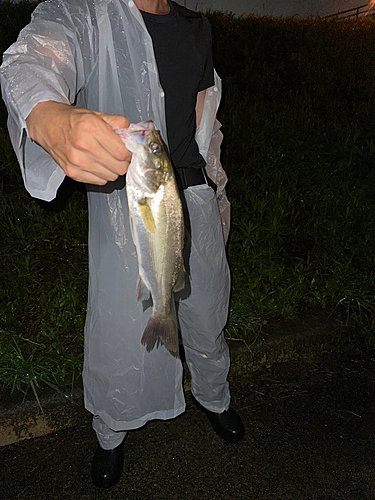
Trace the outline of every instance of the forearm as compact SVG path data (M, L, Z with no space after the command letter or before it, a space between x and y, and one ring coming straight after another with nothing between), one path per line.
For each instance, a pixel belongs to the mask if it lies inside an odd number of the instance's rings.
M44 147L45 138L42 134L49 131L51 123L50 120L54 120L64 108L65 107L70 107L70 105L53 101L44 101L37 104L31 111L26 119L26 123L29 136L33 141Z

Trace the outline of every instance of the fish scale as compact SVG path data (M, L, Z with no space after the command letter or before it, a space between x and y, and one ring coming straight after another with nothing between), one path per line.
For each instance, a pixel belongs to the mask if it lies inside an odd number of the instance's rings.
M184 229L182 206L180 196L168 151L152 121L132 124L127 128L116 131L132 154L132 158L127 174L126 185L132 234L137 253L139 275L136 291L138 300L147 299L150 292L153 302L151 315L141 339L148 352L162 344L170 351L173 356L178 356L178 337L177 324L172 303L173 292L183 289L185 284L185 271L183 261L183 251Z

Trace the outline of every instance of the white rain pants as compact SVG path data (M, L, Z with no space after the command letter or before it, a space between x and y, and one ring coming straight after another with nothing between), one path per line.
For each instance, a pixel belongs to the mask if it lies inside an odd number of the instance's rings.
M182 367L180 359L176 359L162 346L148 353L140 341L151 311L150 304L138 304L135 293L138 271L135 249L130 234L126 192L121 178L113 187L90 187L88 192L90 216L90 290L94 292L96 300L89 300L85 337L85 362L83 375L86 407L94 416L93 423L99 442L104 449L112 449L120 443L125 435L124 431L141 427L149 420L173 418L184 411L185 405L182 387ZM230 279L219 212L215 194L207 185L189 187L184 193L188 217L185 250L188 281L185 289L176 295L176 307L187 364L191 373L191 386L193 395L207 409L220 413L229 407L230 397L227 379L230 364L228 347L222 332L227 319L230 285ZM102 190L107 190L107 195L103 196Z

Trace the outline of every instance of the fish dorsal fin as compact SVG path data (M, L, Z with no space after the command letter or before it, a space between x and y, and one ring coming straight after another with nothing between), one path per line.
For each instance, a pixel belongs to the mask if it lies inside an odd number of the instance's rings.
M155 221L146 197L144 198L143 198L138 202L142 218L144 223L147 230L153 234L155 233L156 229Z

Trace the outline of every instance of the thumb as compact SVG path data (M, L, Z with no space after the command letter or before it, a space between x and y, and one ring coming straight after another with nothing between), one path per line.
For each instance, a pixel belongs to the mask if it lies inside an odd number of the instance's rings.
M124 116L120 115L116 115L101 113L97 112L97 113L113 130L126 128L130 126L130 121Z

